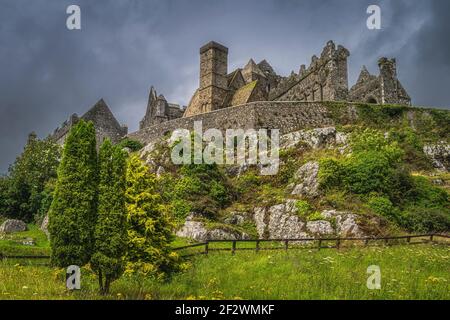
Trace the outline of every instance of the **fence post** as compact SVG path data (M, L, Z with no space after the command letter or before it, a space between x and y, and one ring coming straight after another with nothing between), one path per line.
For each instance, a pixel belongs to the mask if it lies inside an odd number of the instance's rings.
M411 237L409 235L407 238L407 242L409 245L411 241Z
M256 253L258 253L260 249L260 242L258 239L256 242Z
M433 235L434 237L433 233L431 236L430 234L430 241L433 242Z
M364 242L364 245L367 246L368 246L369 240L367 237Z
M318 246L318 250L321 250L322 243L322 239L319 239Z
M336 248L339 249L340 249L340 238L338 238L336 242Z
M236 250L236 240L233 240L232 245L232 255L234 255Z
M204 251L205 255L208 255L209 251L209 243L208 240L205 244L205 253Z
M285 240L285 250L288 250L288 240Z
M387 238L385 238L385 244L387 247L389 243L389 239Z

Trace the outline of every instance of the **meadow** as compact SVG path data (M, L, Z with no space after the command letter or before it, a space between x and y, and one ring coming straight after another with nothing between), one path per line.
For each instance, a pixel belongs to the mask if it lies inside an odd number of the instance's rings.
M164 281L127 275L112 284L110 296L99 296L96 277L87 266L82 269L81 291L69 292L65 289L65 271L48 266L46 260L23 260L5 259L0 264L0 299L245 299L396 299L450 299L450 249L447 245L431 244L382 247L358 247L346 249L328 249L322 250L312 249L281 251L238 251L234 256L227 252L212 252L208 255L196 256L187 260L187 269ZM371 265L378 265L381 270L381 290L369 290L366 285L368 276L366 268Z

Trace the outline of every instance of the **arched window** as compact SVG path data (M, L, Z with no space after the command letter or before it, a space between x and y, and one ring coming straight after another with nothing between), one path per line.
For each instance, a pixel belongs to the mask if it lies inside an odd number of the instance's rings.
M372 96L369 97L369 99L368 97L366 102L370 104L377 104L377 100Z

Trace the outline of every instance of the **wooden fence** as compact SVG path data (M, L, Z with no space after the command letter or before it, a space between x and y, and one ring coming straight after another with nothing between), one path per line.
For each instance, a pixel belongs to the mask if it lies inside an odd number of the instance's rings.
M237 251L243 250L259 252L261 250L279 250L300 249L299 244L312 243L317 242L317 245L307 247L308 249L317 248L317 250L334 248L339 249L345 247L343 244L344 241L357 242L363 242L364 246L368 246L372 243L376 243L382 241L384 245L392 245L399 244L399 241L404 240L402 243L411 244L420 244L432 242L439 243L438 238L450 239L450 235L438 234L426 234L422 235L410 235L402 236L382 237L378 238L372 237L348 238L311 238L289 239L263 239L241 240L209 240L205 242L174 248L173 251L180 251L200 247L204 250L193 253L180 256L186 257L201 254L207 254L211 251L231 251L232 255ZM25 255L17 256L2 255L0 252L0 260L7 259L49 259L50 256L29 256ZM210 245L215 243L230 243L231 247L219 248L211 248ZM261 243L281 243L283 246L271 247L261 247ZM249 247L243 248L236 245L239 243L255 243L255 247ZM327 242L334 242L334 245L323 246ZM421 238L423 241L412 241L412 240ZM449 245L450 241L441 243Z
M427 243L431 242L436 243L450 244L445 242L435 241L440 238L449 239L450 235L438 234L425 234L421 235L410 235L402 236L380 237L362 237L326 238L310 238L288 239L263 239L241 240L210 240L200 243L174 248L173 251L182 251L188 249L199 247L204 247L204 250L193 253L182 255L181 256L185 257L202 254L207 254L212 251L231 251L232 255L237 251L242 250L259 252L261 250L280 250L299 249L303 248L298 244L312 243L317 242L317 245L307 247L308 249L315 248L319 250L332 248L339 249L345 247L342 243L346 241L355 242L363 242L364 246L369 246L381 242L385 245L406 244L410 245ZM210 248L213 243L230 243L231 247L219 248ZM261 247L261 243L281 243L283 246L271 247ZM255 247L247 247L243 248L236 245L239 243L255 243ZM330 246L323 246L327 242L334 242L334 245ZM420 239L423 241L412 241L415 239Z

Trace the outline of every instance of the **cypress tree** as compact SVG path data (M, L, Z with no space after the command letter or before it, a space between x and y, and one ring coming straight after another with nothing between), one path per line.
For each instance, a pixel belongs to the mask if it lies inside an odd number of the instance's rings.
M105 140L100 149L99 156L99 180L98 219L95 231L95 247L91 262L92 269L97 273L101 293L106 295L109 291L110 284L121 276L124 270L124 257L126 246L126 209L125 205L126 169L126 157L124 151L119 147L114 147L109 140Z
M161 197L156 188L157 182L156 175L150 172L146 166L141 161L138 156L133 156L128 160L126 197L127 205L128 239L127 257L127 271L156 275L170 271L173 266L173 258L170 251L170 244L172 237L171 232L173 227L170 221L166 207L162 203Z
M98 182L96 142L94 123L81 120L71 130L65 142L62 158L59 168L54 197L49 211L49 228L52 252L52 264L61 267L66 267L73 264L81 266L89 262L93 249L94 229L96 221L96 201Z

